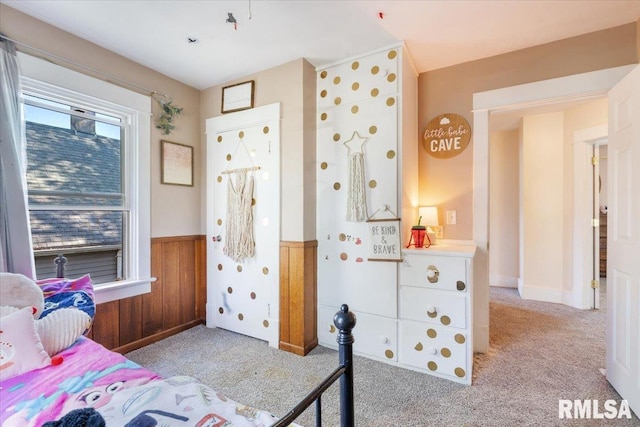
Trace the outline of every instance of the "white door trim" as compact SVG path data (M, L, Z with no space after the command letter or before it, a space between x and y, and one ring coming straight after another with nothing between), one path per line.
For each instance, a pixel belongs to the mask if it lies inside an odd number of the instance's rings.
M587 99L606 96L608 90L612 87L634 68L635 64L515 86L473 94L474 135L473 140L473 237L477 248L474 266L474 284L476 288L474 300L474 351L485 352L489 349L489 246L489 175L488 171L489 159L489 117L492 112L511 110L565 101L572 99Z
M593 247L591 242L593 231L591 211L593 207L592 202L593 193L592 182L592 167L589 160L592 155L593 146L596 141L607 136L609 127L606 123L595 127L584 129L574 132L573 150L574 184L574 202L572 255L573 261L573 278L571 291L565 295L564 303L579 309L588 309L593 308L593 293L590 283L592 279L594 268Z

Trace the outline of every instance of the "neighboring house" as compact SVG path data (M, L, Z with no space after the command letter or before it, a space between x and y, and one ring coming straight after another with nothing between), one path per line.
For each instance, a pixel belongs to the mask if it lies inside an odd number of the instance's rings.
M47 202L59 205L84 205L97 202L89 198L69 195L72 193L120 193L120 140L97 135L89 129L89 133L31 122L26 122L28 168L27 173L30 206ZM99 283L117 280L121 271L122 231L122 214L116 211L42 210L31 210L30 217L37 274L38 278L53 277L56 271L55 258L60 254L67 258L66 277L74 277L89 272L95 283Z

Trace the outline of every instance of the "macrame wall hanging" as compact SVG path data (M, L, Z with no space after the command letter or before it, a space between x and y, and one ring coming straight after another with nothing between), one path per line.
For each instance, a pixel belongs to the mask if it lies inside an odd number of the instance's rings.
M355 130L351 139L343 143L348 148L349 166L349 179L347 209L347 221L361 222L367 219L364 156L364 146L368 139L360 136Z
M223 253L235 261L240 263L247 258L251 258L254 256L255 248L253 225L253 200L254 182L253 171L261 169L257 165L252 167L227 170L221 173L229 175L227 190L227 212ZM234 152L242 145L250 159L251 157L241 138Z

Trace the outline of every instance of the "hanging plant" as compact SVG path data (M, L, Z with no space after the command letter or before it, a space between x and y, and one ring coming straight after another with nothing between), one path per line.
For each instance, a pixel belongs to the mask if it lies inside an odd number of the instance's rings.
M161 108L162 112L156 122L156 128L161 130L163 135L168 135L176 127L172 124L174 119L181 114L183 108L177 106L171 103L173 101L157 100Z

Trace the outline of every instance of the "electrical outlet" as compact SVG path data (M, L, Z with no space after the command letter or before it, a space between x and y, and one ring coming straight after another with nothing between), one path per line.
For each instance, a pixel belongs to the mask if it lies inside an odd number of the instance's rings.
M455 225L456 223L456 210L447 210L446 213L446 224L449 225Z

